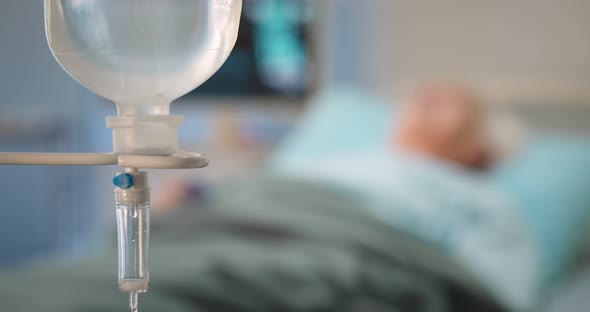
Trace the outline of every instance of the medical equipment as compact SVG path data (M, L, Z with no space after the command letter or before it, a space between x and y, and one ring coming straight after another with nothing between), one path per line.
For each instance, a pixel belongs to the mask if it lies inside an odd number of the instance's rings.
M202 154L179 151L177 129L183 122L182 116L170 116L170 105L172 101L196 88L214 74L227 59L237 39L242 4L240 0L45 0L46 33L51 51L61 65L72 77L97 94L114 102L117 106L118 116L107 118L107 126L113 130L113 154L97 154L0 153L0 164L33 165L118 165L126 169L113 179L115 185L119 258L119 290L130 293L130 309L137 312L137 294L147 291L149 282L148 250L149 236L149 191L147 173L139 169L202 168L209 162Z

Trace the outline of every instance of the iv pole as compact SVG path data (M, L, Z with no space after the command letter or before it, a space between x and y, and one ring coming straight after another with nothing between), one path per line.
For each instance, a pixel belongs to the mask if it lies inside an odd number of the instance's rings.
M132 4L117 0L102 1L44 0L47 38L53 55L66 71L85 86L117 104L118 116L107 118L107 127L113 129L113 153L10 153L0 152L0 165L108 166L117 165L125 169L112 179L115 186L119 256L119 289L130 294L130 310L137 312L137 294L147 291L149 282L148 256L150 195L147 174L139 169L178 169L201 168L208 166L208 159L202 154L178 150L177 128L182 124L182 117L169 115L170 102L201 84L215 73L226 60L237 39L243 0L188 0L136 1ZM108 74L92 78L86 77L90 68L105 66L103 60L92 57L73 62L71 56L104 49L124 53L147 50L146 62L157 63L157 85L166 80L162 90L150 90L152 83L134 83L140 90L104 92L112 85ZM178 20L168 24L161 32L145 27L152 21L169 20L171 12L182 12ZM178 75L161 75L161 63L168 66L171 73L182 67L186 71L178 71ZM190 29L170 42L168 32L178 34L178 27ZM135 75L144 74L134 61L128 72ZM120 12L139 12L132 23L126 16ZM117 65L128 62L128 58L121 56L113 56ZM166 10L151 10L153 1L165 6ZM126 99L149 100L139 105L134 101L117 101ZM161 37L171 46L154 44ZM177 78L185 80L180 87L174 84ZM122 68L110 68L114 77ZM127 39L132 36L138 38L131 45ZM177 56L180 50L188 52L186 56ZM195 71L195 65L206 65L201 69ZM195 10L190 14L186 14L187 8ZM101 28L95 25L99 19Z

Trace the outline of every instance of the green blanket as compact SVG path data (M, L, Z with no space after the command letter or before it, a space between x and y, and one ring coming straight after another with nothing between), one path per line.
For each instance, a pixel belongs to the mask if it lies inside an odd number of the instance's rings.
M148 293L140 296L140 311L364 311L433 311L502 311L488 298L486 290L450 260L424 242L399 232L373 218L355 196L322 186L272 178L262 178L219 191L211 207L198 209L185 207L162 219L153 221L151 255L151 287ZM97 258L70 265L48 265L0 275L0 311L91 312L125 311L128 299L116 289L116 256L113 248Z

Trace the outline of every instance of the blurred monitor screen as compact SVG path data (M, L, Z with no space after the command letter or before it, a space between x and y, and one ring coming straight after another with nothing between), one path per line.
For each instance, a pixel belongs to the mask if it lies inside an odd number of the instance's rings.
M189 94L189 96L231 96L282 97L299 98L304 96L308 93L311 79L310 37L313 12L311 0L244 0L244 4L239 35L236 45L228 60L214 76L198 88Z

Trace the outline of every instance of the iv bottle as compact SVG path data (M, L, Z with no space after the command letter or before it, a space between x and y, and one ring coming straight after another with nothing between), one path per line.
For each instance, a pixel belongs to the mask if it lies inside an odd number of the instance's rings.
M80 83L99 95L117 104L118 116L107 119L108 126L113 128L115 153L152 154L173 154L178 148L176 128L182 123L182 117L169 115L171 102L202 84L216 72L227 59L236 42L243 0L45 0L46 31L49 45L55 57L66 71Z

